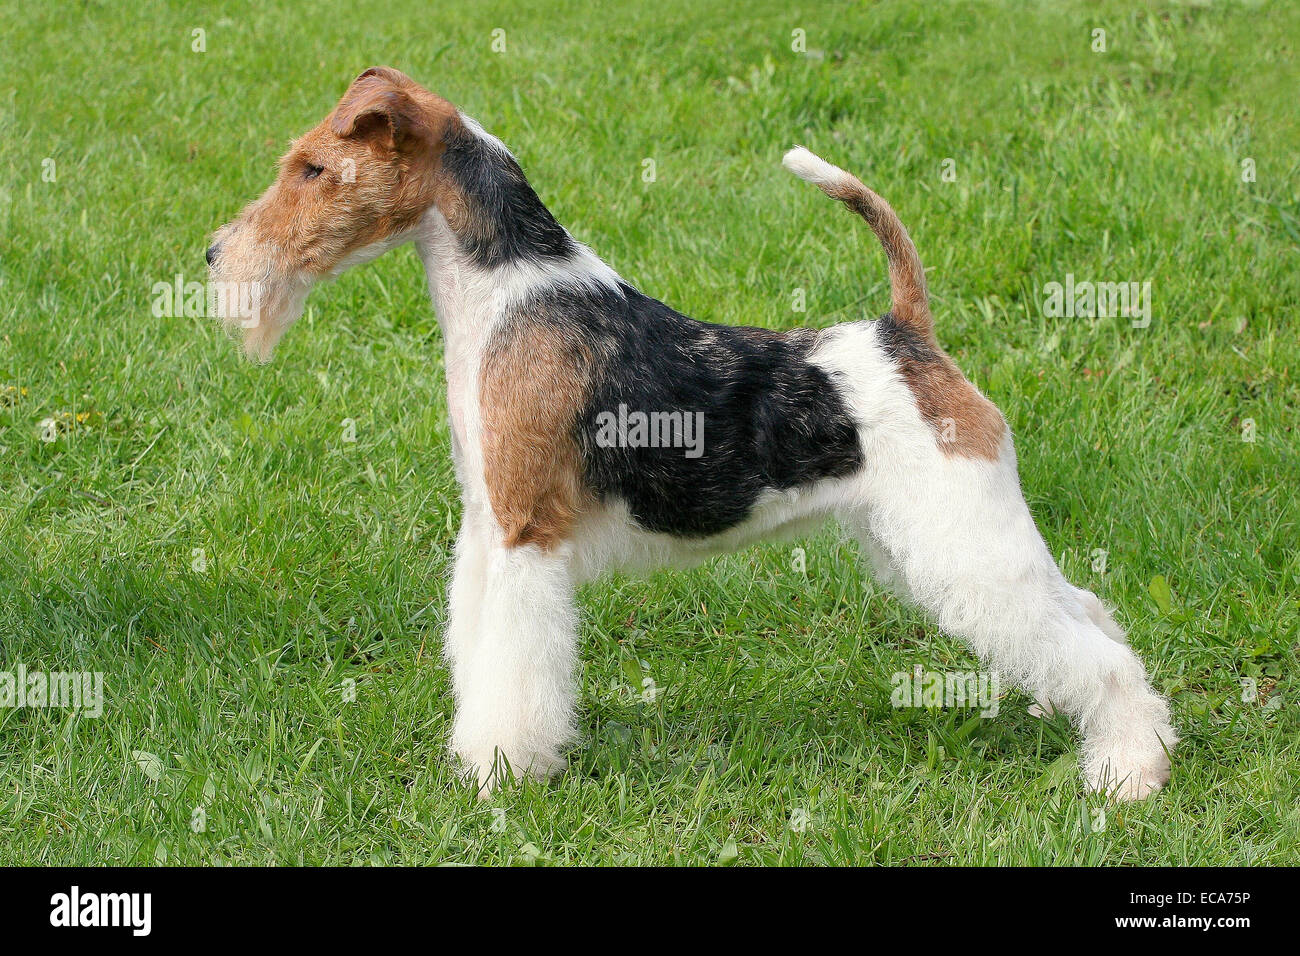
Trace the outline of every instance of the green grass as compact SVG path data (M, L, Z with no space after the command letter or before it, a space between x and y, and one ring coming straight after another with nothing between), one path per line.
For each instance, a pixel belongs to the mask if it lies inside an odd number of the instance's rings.
M0 517L0 668L104 671L107 701L102 718L49 708L0 710L0 861L8 863L712 863L1125 864L1296 863L1300 837L1298 436L1296 312L1300 301L1300 125L1296 105L1300 10L1294 4L756 4L743 16L729 4L658 0L637 11L592 16L589 4L357 2L346 5L37 4L3 0L0 11ZM267 185L286 141L320 120L360 69L391 63L453 100L510 143L555 214L636 285L690 314L724 323L822 326L883 311L887 302L884 262L868 230L778 167L782 149L799 141L858 173L897 207L929 267L941 340L1013 424L1027 497L1068 575L1114 604L1185 735L1170 788L1145 804L1111 809L1081 790L1069 726L1029 718L1026 697L1010 694L996 719L889 706L893 671L974 668L965 648L866 583L854 550L829 533L806 543L806 578L785 546L747 551L692 572L598 583L583 589L581 743L564 778L476 803L443 755L451 704L440 648L448 555L459 513L449 456L440 338L414 251L405 248L318 290L271 367L252 367L208 320L153 318L150 287L179 273L201 281L206 236ZM1070 273L1079 279L1152 282L1154 321L1045 318L1040 287ZM646 704L623 687L642 672L662 690ZM65 419L56 442L40 441L40 421ZM805 29L810 56L791 52L792 29ZM1107 30L1108 53L1091 52L1094 27ZM1245 677L1257 679L1260 700L1241 701ZM807 313L791 312L793 289L806 289ZM191 52L193 28L206 29L206 53ZM656 160L657 182L642 182L642 159ZM496 27L506 29L506 54L490 50Z

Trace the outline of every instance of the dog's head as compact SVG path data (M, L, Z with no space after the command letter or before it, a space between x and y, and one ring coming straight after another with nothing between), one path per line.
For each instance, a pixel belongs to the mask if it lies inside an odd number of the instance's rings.
M359 75L324 122L294 141L280 162L278 176L268 190L216 233L207 253L219 316L230 328L242 330L244 349L250 357L266 360L285 330L300 316L308 292L315 282L372 259L406 240L424 212L437 202L444 185L440 166L447 139L461 124L456 108L392 68L374 67Z

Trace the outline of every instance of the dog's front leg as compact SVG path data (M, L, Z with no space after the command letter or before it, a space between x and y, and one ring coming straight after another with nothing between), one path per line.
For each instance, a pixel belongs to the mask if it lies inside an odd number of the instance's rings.
M486 794L513 775L543 779L565 766L561 751L572 738L575 689L576 621L571 565L566 548L547 550L533 544L506 547L495 536L483 542L483 580L476 632L471 642L461 642L456 651L455 686L457 710L452 733L452 748Z
M454 563L448 595L448 622L443 645L443 655L450 668L455 696L459 699L480 629L480 609L483 602L491 528L490 519L479 506L467 499L464 503L464 510L454 552Z

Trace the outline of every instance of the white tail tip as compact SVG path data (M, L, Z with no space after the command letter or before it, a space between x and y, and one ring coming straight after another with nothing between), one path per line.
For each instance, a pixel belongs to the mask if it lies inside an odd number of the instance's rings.
M800 178L817 185L833 185L845 182L850 176L846 171L822 159L804 147L798 146L789 150L784 156L782 161L785 168Z

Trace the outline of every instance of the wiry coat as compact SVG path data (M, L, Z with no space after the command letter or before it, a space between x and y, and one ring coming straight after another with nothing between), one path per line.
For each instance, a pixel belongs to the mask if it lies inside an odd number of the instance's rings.
M853 176L800 148L786 154L786 167L862 216L877 235L888 259L892 303L882 319L814 331L776 332L699 323L634 289L555 221L503 144L446 102L394 70L377 67L361 75L325 123L295 143L273 188L218 234L209 255L215 278L266 282L269 306L259 325L243 329L249 353L265 357L300 311L309 285L413 240L422 258L444 338L453 451L463 502L445 646L458 702L451 746L487 789L499 782L505 767L542 776L560 768L575 731L576 583L608 569L684 563L836 519L860 544L877 577L963 639L998 672L1076 720L1083 734L1082 768L1091 787L1140 799L1166 782L1175 737L1165 701L1153 691L1118 625L1094 595L1067 582L1056 567L1021 496L1010 432L998 410L967 381L936 340L921 260L890 206ZM697 417L703 426L697 455L663 442L603 441L600 434L614 410ZM350 185L336 167L350 163L357 176Z

